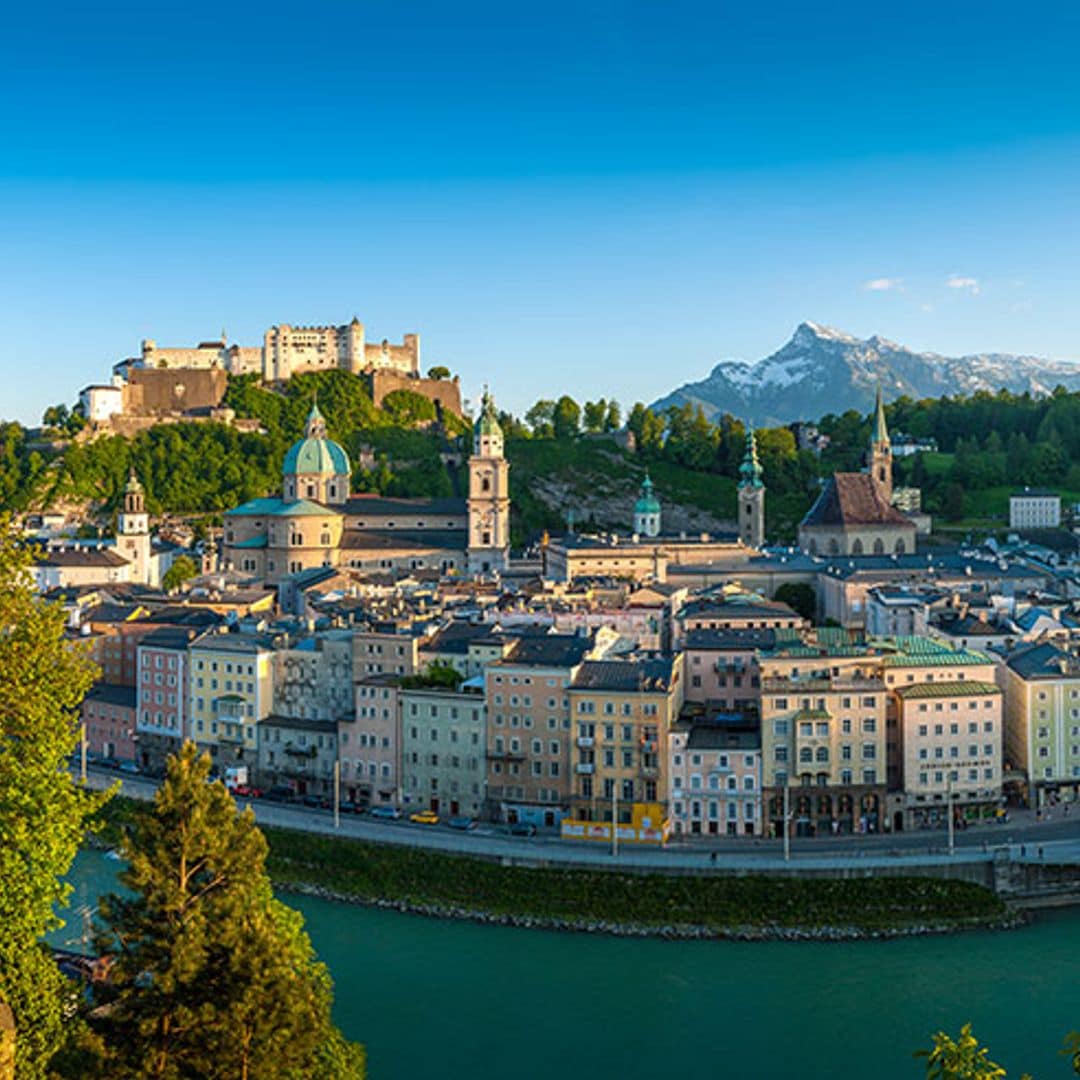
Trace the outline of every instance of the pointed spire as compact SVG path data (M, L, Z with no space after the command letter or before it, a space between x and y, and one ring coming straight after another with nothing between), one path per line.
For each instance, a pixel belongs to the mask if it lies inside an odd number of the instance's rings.
M879 443L889 444L889 438L884 410L881 385L879 380L876 393L875 416L874 432L872 442Z
M306 436L309 438L324 438L326 434L326 426L325 419L319 409L317 401L317 391L314 391L312 399L312 406L307 418L306 425Z
M745 449L744 457L739 469L740 476L739 487L762 487L762 469L757 455L755 433L753 427L748 424L746 428Z

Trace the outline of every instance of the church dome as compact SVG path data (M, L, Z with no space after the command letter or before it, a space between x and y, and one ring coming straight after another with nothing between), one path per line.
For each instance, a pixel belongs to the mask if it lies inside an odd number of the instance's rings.
M641 488L641 495L635 504L634 511L636 515L645 514L659 514L661 509L659 501L654 494L652 481L647 473Z
M305 437L294 444L285 455L282 473L294 475L316 474L325 475L351 475L351 467L347 453L341 446L326 435L325 421L317 405L313 405L307 421Z

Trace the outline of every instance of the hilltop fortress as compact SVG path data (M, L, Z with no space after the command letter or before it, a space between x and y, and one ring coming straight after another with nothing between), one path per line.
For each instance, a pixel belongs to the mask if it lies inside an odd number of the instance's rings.
M79 395L83 413L92 424L119 429L143 426L148 422L177 417L230 419L221 408L229 375L257 375L264 383L280 383L305 372L341 370L368 378L375 405L396 389L407 389L429 398L442 408L461 414L459 380L421 378L419 334L405 334L400 344L367 341L364 324L354 317L350 323L337 326L298 327L283 323L268 328L259 347L228 343L224 330L219 339L202 342L194 347L161 347L152 339L143 340L140 355L114 364L110 383L86 386Z
M219 340L204 342L193 348L162 348L152 339L143 340L140 357L125 360L114 366L112 374L124 377L133 368L182 369L220 369L231 375L258 374L265 382L280 382L304 372L340 369L359 374L377 370L392 370L408 376L419 377L419 335L406 333L401 344L391 344L385 339L378 344L366 342L365 326L355 316L351 323L339 326L294 327L284 323L271 327L265 332L261 346L228 345L224 332Z

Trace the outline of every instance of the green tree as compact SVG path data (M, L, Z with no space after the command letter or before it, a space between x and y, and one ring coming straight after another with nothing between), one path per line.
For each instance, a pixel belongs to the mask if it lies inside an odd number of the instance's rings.
M778 587L774 595L774 599L786 604L807 620L814 621L816 617L817 605L817 597L813 587L804 583L794 583L788 582Z
M549 438L554 436L554 422L555 402L547 399L540 399L525 413L525 421L529 426L534 436L540 438Z
M441 365L436 365L428 370L428 378L436 380L441 380L448 379L451 373L448 367Z
M553 415L553 431L556 439L564 440L576 437L580 434L581 412L580 407L575 400L567 395L562 395L555 404Z
M66 640L64 609L44 601L36 594L29 572L30 555L20 547L8 518L0 521L0 728L0 1000L13 1010L17 1032L17 1074L21 1080L41 1079L63 1039L62 1014L69 987L40 939L47 930L63 924L53 912L64 902L70 888L62 883L84 836L86 818L105 800L75 785L66 763L77 742L77 710L96 673L83 651Z
M1002 1080L1006 1075L1005 1069L989 1059L989 1050L981 1045L972 1033L971 1024L967 1024L962 1027L959 1038L955 1040L943 1031L933 1035L933 1049L919 1051L916 1056L927 1059L926 1080Z
M583 414L585 431L594 434L602 432L604 428L604 423L607 412L607 401L602 398L597 401L585 403Z
M603 430L606 432L614 432L618 431L621 425L621 409L619 403L613 399L608 404L603 424Z
M222 782L209 783L210 759L189 742L169 762L167 776L155 798L153 813L141 815L122 849L130 864L120 877L131 895L105 897L101 906L104 923L98 948L114 957L109 984L94 1003L110 1007L90 1013L90 1025L102 1038L105 1052L95 1071L105 1077L187 1078L192 1077L274 1080L301 1076L330 1080L350 1080L364 1076L363 1050L345 1043L331 1021L332 986L326 968L316 961L300 915L273 898L265 867L267 845L250 808L239 814Z
M179 556L172 564L169 569L162 577L162 587L167 591L172 591L179 588L183 583L196 576L199 568L190 556Z
M963 518L965 511L965 500L963 487L958 483L949 483L943 493L942 510L946 518L951 521L957 521Z

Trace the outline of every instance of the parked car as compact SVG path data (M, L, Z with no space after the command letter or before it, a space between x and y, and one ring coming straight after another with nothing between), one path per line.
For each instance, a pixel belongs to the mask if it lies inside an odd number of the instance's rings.
M121 761L118 766L120 771L131 774L139 774L140 770L137 764L131 761Z
M401 818L402 814L401 810L395 807L385 806L376 806L371 808L369 812L371 817L379 819L385 819L396 820Z
M422 810L409 815L409 820L414 823L429 825L438 824L439 820L438 814L430 810Z
M531 837L536 835L537 830L535 825L529 823L517 822L510 825L509 830L510 835Z
M285 785L274 785L265 793L265 798L272 801L285 802L291 802L294 798L294 794L291 788Z
M476 828L477 824L476 820L467 816L456 816L451 818L445 823L451 828L463 831L468 831Z
M340 813L360 813L359 809L355 803L347 800L344 800L338 803L338 809Z
M301 796L301 802L305 807L323 809L328 809L330 805L328 800L324 797L308 794Z
M264 793L262 789L246 784L242 784L236 786L233 790L234 797L247 798L259 798L263 797Z

